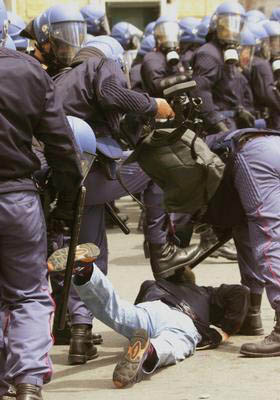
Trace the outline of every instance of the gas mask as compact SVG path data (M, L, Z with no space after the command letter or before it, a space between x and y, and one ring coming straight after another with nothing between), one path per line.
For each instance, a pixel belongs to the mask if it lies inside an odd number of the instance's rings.
M223 57L224 55L224 62L227 64L238 64L239 60L239 56L238 54L237 47L236 46L232 44L229 44L224 47Z
M180 29L178 23L174 21L165 21L155 26L154 34L156 40L157 46L166 56L166 61L170 66L174 66L178 64L180 59L177 49L179 48L179 37Z

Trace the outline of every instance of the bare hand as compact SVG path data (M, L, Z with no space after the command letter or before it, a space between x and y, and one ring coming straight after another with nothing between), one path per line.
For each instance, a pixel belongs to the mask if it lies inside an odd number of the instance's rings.
M173 110L170 106L165 99L157 98L156 97L157 109L156 119L171 119L175 117L175 114Z

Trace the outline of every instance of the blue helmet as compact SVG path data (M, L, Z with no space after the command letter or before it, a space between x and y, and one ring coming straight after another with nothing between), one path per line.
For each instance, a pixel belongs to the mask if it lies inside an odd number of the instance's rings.
M278 57L280 54L280 23L277 21L268 21L263 24L263 26L266 30L269 36L270 46L271 56L274 57Z
M96 8L96 7L92 5L88 5L84 7L80 9L80 11L84 18L87 24L87 31L88 33L96 36L99 35L110 35L110 29L107 17L104 11Z
M115 24L112 29L111 36L117 40L123 47L126 50L138 49L140 45L140 42L143 36L143 32L135 26L127 22L120 22L116 24Z
M271 52L270 51L270 45L269 36L265 28L264 27L262 22L258 22L260 23L250 23L246 24L246 26L254 35L256 39L256 46L255 51L256 55L257 55L268 60L270 59Z
M120 65L121 68L125 67L124 66L124 50L120 43L115 39L112 37L105 35L101 35L93 38L86 42L85 47L93 47L99 49L104 55L104 56L113 60Z
M148 23L145 28L144 32L144 36L147 36L153 34L156 21L151 21L153 22Z
M206 42L206 38L209 31L209 28L211 20L211 16L205 16L197 27L197 35L200 40L200 43L203 44Z
M250 10L246 12L246 19L248 23L256 23L265 20L266 18L265 14L259 10L253 9L255 10Z
M189 43L193 43L202 44L205 42L197 35L198 31L198 27L200 22L198 19L192 17L188 17L179 21L179 25L181 29L180 40L180 44Z
M177 48L179 44L179 40L180 30L179 23L175 19L165 16L157 18L154 30L154 34L156 41L157 47L164 49L169 49Z
M138 55L142 56L143 57L149 52L154 50L156 46L156 44L155 39L153 34L147 36L142 40L140 48L138 51Z
M3 0L0 0L0 46L4 46L8 36L8 16L5 5Z
M280 21L280 7L276 7L278 8L275 8L272 12L270 19L270 20L275 21Z
M218 40L223 44L238 44L240 40L240 33L244 25L246 16L245 10L243 6L237 2L227 1L218 6L214 14L211 19L210 27L209 28L209 32L215 31L217 35Z
M88 153L92 155L96 154L96 138L94 132L90 126L83 120L79 118L72 116L67 116L68 121L73 132L75 139L76 142L81 153Z
M20 36L20 32L24 29L26 25L24 21L21 17L16 14L9 11L8 12L9 26L8 31L9 35L13 40L17 49L20 50L26 50L29 45L29 40Z
M240 53L239 58L240 62L240 66L244 69L250 70L252 65L255 49L255 47L257 43L255 35L246 27L242 30L240 38Z

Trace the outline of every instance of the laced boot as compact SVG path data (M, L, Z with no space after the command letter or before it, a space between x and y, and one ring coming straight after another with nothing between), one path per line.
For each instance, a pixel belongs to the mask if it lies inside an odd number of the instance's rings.
M262 295L260 294L251 293L250 296L250 306L249 306L247 314L243 323L240 329L239 334L243 335L254 336L263 335L264 333L261 317L261 307Z
M92 334L92 329L91 325L85 324L77 324L72 326L71 331L70 348L69 350L68 361L70 365L79 364L83 364L90 360L94 359L98 356L97 349L94 345Z
M267 336L262 341L254 343L246 343L241 346L240 353L248 357L273 357L280 356L280 313L279 311L275 313L275 317L276 323L274 328L271 333Z
M43 400L43 398L41 392L41 387L31 384L22 383L17 385L16 386L16 399L19 400Z
M155 279L165 278L170 276L174 274L176 270L180 269L183 267L187 266L188 263L196 257L198 249L197 245L190 246L186 249L182 249L178 248L175 244L168 242L164 244L157 244L149 243L149 247L150 259L152 269Z

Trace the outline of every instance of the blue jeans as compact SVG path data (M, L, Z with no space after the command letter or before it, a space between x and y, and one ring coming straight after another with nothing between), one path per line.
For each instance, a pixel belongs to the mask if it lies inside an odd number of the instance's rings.
M95 317L120 334L128 338L132 337L135 330L141 328L147 331L158 358L158 362L154 369L163 366L174 364L193 354L197 344L201 338L191 319L181 312L168 306L160 301L146 302L135 305L120 299L109 280L95 264L94 271L90 280L82 286L74 285L81 298Z

